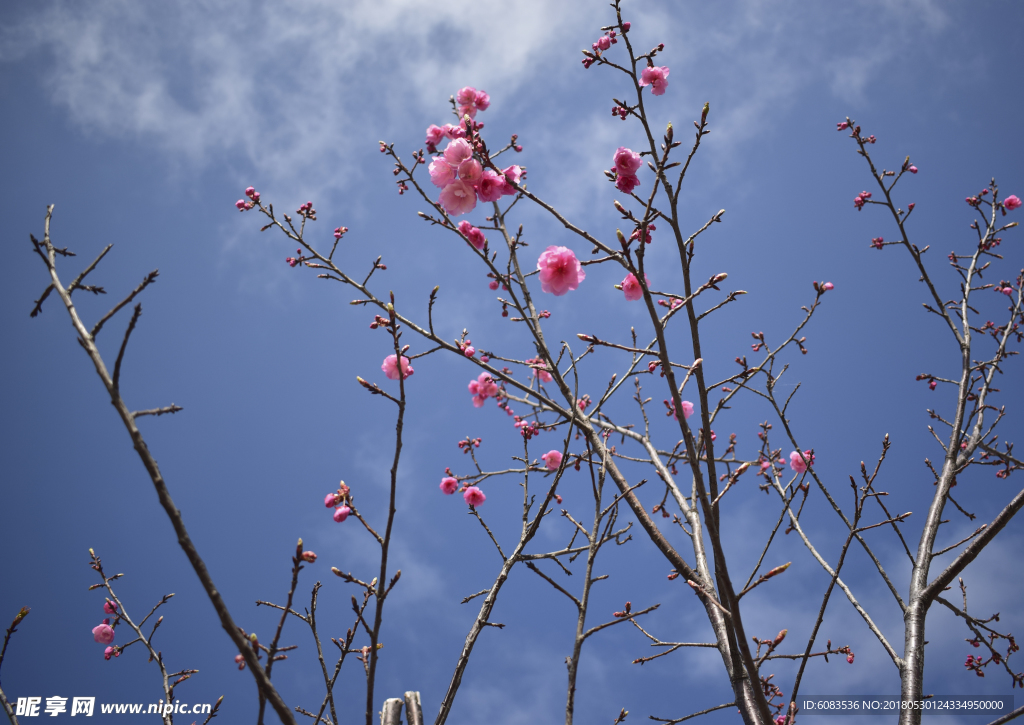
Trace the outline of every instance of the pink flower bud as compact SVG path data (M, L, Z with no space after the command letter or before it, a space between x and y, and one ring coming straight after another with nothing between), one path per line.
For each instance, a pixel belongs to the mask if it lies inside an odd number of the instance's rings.
M120 654L120 649L115 647L107 646L104 651L104 660L109 660L112 656L117 658Z
M628 22L623 22L621 27L624 33L628 33L630 29L631 25L631 23L627 21Z
M827 291L830 290L834 289L834 285L830 282L827 282L822 285L822 289Z
M335 509L333 516L334 521L340 523L345 521L351 511L350 507L346 506L341 506Z
M846 121L841 122L837 123L837 131L841 131L844 130L849 127L849 123Z
M246 203L245 200L239 199L241 200L236 201L235 205L240 211L244 211L246 207Z
M303 560L309 563L313 563L317 560L317 555L312 551L304 551L301 556Z
M851 653L846 658L848 663L851 664L854 662L854 655L855 654Z
M935 390L937 386L937 381L933 380L931 380L928 386L930 390Z
M324 501L325 507L329 508L333 507L337 504L336 493L330 493L326 495Z
M919 172L916 166L912 165L910 166L909 166L907 170L911 173L915 174ZM852 654L851 657L852 659Z
M386 357L381 367L387 378L391 380L398 380L400 376L397 356L393 354ZM401 376L404 380L414 374L414 370L411 365L408 357L402 356L401 361Z
M1015 195L1010 195L1003 201L1003 205L1006 209L1011 211L1021 207L1024 202L1019 198Z
M234 660L238 665L238 670L243 670L245 667L245 662L244 657L241 653L235 656Z
M106 614L116 614L118 609L117 603L113 601L106 601L103 606L103 609Z
M476 349L471 346L466 346L463 351L464 355L469 358L472 358L476 353Z
M245 189L245 195L250 197L250 198L254 196L255 191L254 187L250 186Z

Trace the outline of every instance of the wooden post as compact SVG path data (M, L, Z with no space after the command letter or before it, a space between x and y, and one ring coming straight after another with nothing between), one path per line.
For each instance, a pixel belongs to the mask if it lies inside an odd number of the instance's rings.
M404 694L404 699L406 707L406 711L407 725L423 725L423 720L420 695L419 691L409 691Z
M401 715L403 704L402 699L396 698L390 698L385 700L381 714L381 725L401 725Z

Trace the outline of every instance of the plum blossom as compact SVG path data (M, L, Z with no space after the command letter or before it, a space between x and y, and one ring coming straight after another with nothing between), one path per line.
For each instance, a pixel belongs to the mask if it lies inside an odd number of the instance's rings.
M344 522L347 518L351 511L350 507L346 506L341 506L336 508L333 515L333 520L338 523Z
M118 606L116 602L107 600L104 604L103 607L104 612L111 615L116 614L118 609Z
M1020 207L1024 204L1018 196L1014 195L1009 195L1003 202L1004 207L1008 210L1011 211L1015 210Z
M467 213L475 208L477 201L476 192L471 185L461 180L455 180L444 187L440 195L440 203L450 215L457 216Z
M469 392L473 395L473 405L478 408L482 407L488 398L496 396L499 390L498 386L493 381L489 373L484 372L475 380L470 381L468 388Z
M684 419L691 417L694 411L694 406L690 401L682 400L681 403L682 410L684 415ZM678 415L676 411L673 414L674 419L678 420Z
M480 182L482 174L482 168L480 162L473 158L469 158L460 163L458 167L458 172L459 178L471 185L475 185Z
M114 629L106 622L105 622L93 628L92 632L95 642L106 645L110 644L114 641L115 635Z
M640 183L639 179L636 175L630 174L619 174L615 181L616 188L625 193L631 193Z
M116 647L107 646L104 651L104 659L108 660L112 657L119 657L121 650Z
M613 157L614 169L618 174L635 174L643 163L639 154L626 147L619 147L616 151Z
M483 250L486 240L484 235L479 228L472 226L469 222L464 220L458 224L458 229L476 249Z
M512 184L519 184L524 173L521 167L517 165L512 165L503 170L503 174L505 178L502 191L502 195L513 195L517 193Z
M400 376L398 368L397 356L393 354L386 357L381 367L387 378L391 380L398 380ZM411 366L408 358L402 355L401 362L401 376L404 380L414 374L414 370Z
M435 186L443 188L455 180L455 170L446 160L443 156L438 156L433 158L428 168L431 181Z
M301 557L302 559L308 563L315 563L317 556L314 551L303 551Z
M482 491L476 486L470 486L464 491L463 496L467 504L471 506L477 507L486 501L486 497Z
M552 450L547 453L542 455L541 457L549 471L557 470L561 464L564 455L559 451L556 450Z
M463 138L458 138L449 142L443 153L444 159L453 167L457 168L464 161L472 157L473 153L472 146Z
M476 187L480 200L486 202L490 202L497 201L504 193L504 189L506 181L504 177L490 169L486 169L477 183Z
M442 479L440 486L440 490L446 495L450 495L454 493L458 486L458 482L456 478L448 476Z
M324 502L326 508L332 508L338 504L337 497L335 493L330 493L325 496Z
M446 138L453 139L465 138L466 133L465 129L460 125L445 124L445 125L441 127Z
M635 275L631 273L626 276L621 285L622 290L627 301L635 301L641 299L643 295L643 291L639 282ZM650 286L649 278L645 275L645 280L648 290Z
M479 91L471 87L464 87L457 92L456 99L460 116L468 115L472 118L475 118L477 112L486 110L490 104L490 96L485 92Z
M433 124L432 124L426 128L426 138L425 142L428 148L435 148L445 136L444 129Z
M550 246L539 256L538 263L539 275L543 292L561 296L572 290L576 289L586 276L581 264L570 249L560 246Z
M648 85L652 85L652 93L659 96L664 94L667 88L668 83L667 79L670 71L666 65L661 67L648 67L644 68L641 74L640 84L641 88Z
M790 466L795 472L800 473L806 472L808 464L814 464L814 456L810 450L808 450L803 452L803 459L798 451L791 452L790 457Z

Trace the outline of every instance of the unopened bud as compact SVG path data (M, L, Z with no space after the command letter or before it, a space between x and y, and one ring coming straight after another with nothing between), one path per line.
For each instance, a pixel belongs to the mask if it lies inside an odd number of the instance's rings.
M777 646L781 644L785 638L788 632L788 629L784 629L780 631L774 640L773 643L774 646Z

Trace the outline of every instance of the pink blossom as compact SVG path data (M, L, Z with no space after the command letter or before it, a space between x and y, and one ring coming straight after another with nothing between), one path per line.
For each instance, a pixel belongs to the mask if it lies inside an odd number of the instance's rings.
M561 464L563 458L563 454L556 450L552 450L547 453L542 455L541 457L549 471L557 470Z
M429 146L435 146L440 143L445 136L445 133L443 129L433 124L432 124L426 128L426 144Z
M434 185L442 188L446 186L455 179L455 171L452 166L448 163L443 156L436 156L432 160L428 168L431 181Z
M639 185L640 182L637 176L632 174L619 174L617 176L615 184L617 188L625 193L631 193L635 187Z
M468 505L475 507L479 506L486 501L486 497L482 491L476 486L470 486L464 491L463 495L464 499Z
M910 173L914 174L918 173L918 169L916 166L912 165L907 168L907 169Z
M483 91L479 91L471 87L464 87L457 93L456 100L459 107L459 111L460 115L468 115L472 118L475 118L477 112L485 110L489 107L490 101L489 95Z
M502 191L502 195L513 195L517 193L516 188L511 184L519 184L523 174L522 168L516 165L512 165L503 170L503 174L505 178Z
M476 249L483 250L486 239L481 230L473 226L467 221L464 220L457 225L459 230Z
M484 372L475 380L470 381L468 388L469 392L473 395L473 405L478 408L483 406L486 400L497 395L499 390L498 386L493 381L489 373Z
M537 266L540 271L539 275L543 292L561 296L572 290L577 289L580 282L584 280L586 275L575 255L570 249L560 246L549 246L539 257Z
M117 603L113 601L106 601L103 606L103 609L106 614L112 615L117 613L118 607Z
M837 123L837 131L841 131L844 130L850 126L849 122L845 121Z
M464 355L469 358L471 358L476 354L476 350L473 346L467 345L463 350Z
M930 390L935 390L937 387L937 381L933 380L931 380L928 386Z
M441 491L446 495L450 495L454 493L458 486L458 482L456 478L452 477L446 477L441 480L440 487Z
M496 201L503 195L505 183L505 178L490 169L483 170L482 176L476 186L481 201L488 202Z
M814 457L811 451L808 450L803 452L803 459L798 451L791 452L790 457L790 466L796 473L804 473L807 469L807 464L814 464Z
M822 289L827 291L830 290L834 289L834 285L830 282L827 282L822 285Z
M853 664L854 660L854 653L851 652L847 657L847 661L849 664Z
M465 129L458 125L446 124L442 127L445 137L452 139L464 138L466 134Z
M455 180L445 186L440 195L440 202L446 211L453 216L457 216L467 213L475 208L477 201L476 192L472 186L461 180Z
M667 66L660 67L648 67L644 68L641 74L640 87L651 85L653 94L659 96L664 94L668 84L667 80L670 70Z
M684 415L684 419L691 417L694 411L694 405L689 401L683 400L681 402L682 410ZM673 413L674 419L678 420L678 415L677 411Z
M108 660L112 657L119 657L121 650L116 647L107 646L104 651L104 659Z
M237 654L234 659L235 663L238 664L238 670L244 670L245 666L244 656L241 654Z
M106 645L108 645L112 643L115 637L114 629L106 623L101 623L101 624L93 628L92 632L94 637L95 642Z
M999 288L998 291L1007 296L1011 296L1013 292L1013 288L1009 286L1004 286L1006 287Z
M489 289L493 290L497 290L499 286L499 284L497 280L491 280L488 284Z
M381 367L387 378L391 380L398 380L399 376L398 363L396 355L388 355L385 359ZM408 358L402 355L401 362L401 376L404 380L414 374L414 370L411 366Z
M1003 202L1003 204L1006 209L1011 211L1021 207L1023 202L1015 195L1009 195Z
M641 299L643 295L643 291L637 279L634 274L630 273L626 277L621 284L622 290L627 301L635 301ZM645 279L646 285L649 290L650 284L649 279L645 274Z
M333 515L334 522L340 523L345 521L351 511L350 507L346 506L341 506L336 508Z
M535 376L543 383L547 383L552 381L553 377L550 372L544 369L535 369L534 372Z
M324 499L325 507L329 508L334 507L337 503L337 498L335 493L328 493Z
M449 142L443 153L445 160L453 167L457 168L464 161L472 157L473 153L472 146L463 138L458 138Z
M302 553L301 558L308 563L315 563L317 556L313 551L306 551Z
M474 185L480 182L482 174L482 168L480 162L472 158L463 161L458 167L459 178L469 184Z
M625 147L619 147L613 156L614 170L619 174L635 174L643 163L639 154Z
M241 211L245 211L247 207L247 202L241 199L235 202L235 206Z

